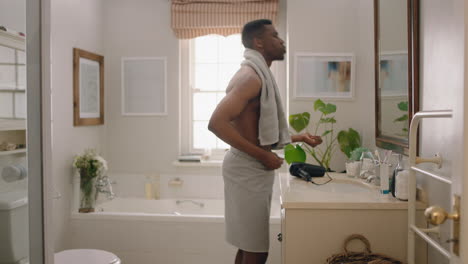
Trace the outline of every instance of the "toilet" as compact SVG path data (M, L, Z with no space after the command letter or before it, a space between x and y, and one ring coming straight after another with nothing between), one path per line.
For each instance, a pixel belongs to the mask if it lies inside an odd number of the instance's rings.
M0 264L29 264L28 221L28 199L26 194L26 190L15 190L6 192L0 192ZM59 252L55 254L55 264L121 264L121 260L114 254L103 250L89 249L73 249Z
M28 232L28 202L26 194L26 190L14 190L0 193L0 264L25 264L29 263Z
M82 264L84 263L89 264L121 264L121 260L114 254L103 250L91 249L69 249L71 250L66 250L56 253L54 257L54 264Z

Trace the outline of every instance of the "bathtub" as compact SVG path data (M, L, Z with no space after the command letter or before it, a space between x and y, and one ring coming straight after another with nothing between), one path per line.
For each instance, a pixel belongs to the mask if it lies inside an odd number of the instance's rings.
M209 198L200 198L200 191L196 192L186 191L179 187L179 191L161 190L161 199L153 200L131 197L122 197L116 192L117 198L99 204L94 213L83 214L74 210L71 215L69 239L67 247L72 248L91 248L107 250L113 252L121 258L124 264L207 264L233 263L236 252L235 248L224 241L224 200L217 194L211 193L207 190L203 191ZM273 197L270 221L270 245L269 264L280 264L281 245L276 236L281 232L279 199ZM162 183L175 177L182 179L189 185L190 181L194 179L198 182L206 176L174 175L160 178ZM220 176L213 176L210 180L211 187L220 188ZM165 184L161 184L162 188L170 188ZM173 197L176 193L180 197Z

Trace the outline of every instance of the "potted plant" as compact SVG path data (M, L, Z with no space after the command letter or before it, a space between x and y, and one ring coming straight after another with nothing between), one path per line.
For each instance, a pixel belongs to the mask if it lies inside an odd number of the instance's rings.
M394 123L401 122L402 122L402 132L399 134L397 135L402 136L408 136L408 101L402 101L397 104L398 109L404 113L399 117L393 120Z
M323 142L323 148L311 148L310 146L300 143L294 145L290 144L285 147L285 159L289 164L293 162L305 162L306 158L306 153L310 155L319 165L330 171L330 163L338 143L340 146L340 150L349 158L351 151L361 146L361 141L359 133L355 130L351 128L347 131L343 130L336 134L334 127L334 124L337 122L333 115L336 111L336 105L329 103L324 103L321 99L317 99L314 103L314 111L320 113L320 118L315 124L314 135L318 135L319 129L323 127L321 135ZM309 130L310 112L303 112L305 113L294 114L289 116L289 123L295 132L299 133L304 130L310 133Z
M96 194L95 183L97 176L102 176L106 173L107 169L107 162L100 156L96 154L95 150L91 149L86 149L84 154L76 156L73 163L73 167L77 169L79 173L80 177L80 191L81 191L79 212L85 213L90 212L94 212L94 208L96 199Z

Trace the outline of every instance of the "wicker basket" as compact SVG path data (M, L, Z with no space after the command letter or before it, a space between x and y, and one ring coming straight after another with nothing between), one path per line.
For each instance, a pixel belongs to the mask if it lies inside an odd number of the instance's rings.
M357 234L353 234L348 237L344 242L343 247L344 252L342 253L335 254L327 259L326 264L402 264L404 263L388 256L376 253L372 253L370 243L367 238L362 235ZM352 252L347 250L348 243L353 240L359 240L364 243L366 248L364 252Z

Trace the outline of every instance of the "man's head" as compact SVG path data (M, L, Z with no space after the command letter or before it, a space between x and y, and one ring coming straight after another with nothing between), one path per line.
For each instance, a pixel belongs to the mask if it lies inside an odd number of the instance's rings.
M271 20L264 19L260 19L249 22L244 25L242 32L242 42L244 47L256 50L260 52L264 56L266 61L283 60L286 51L283 40L279 38L278 33L272 24Z

